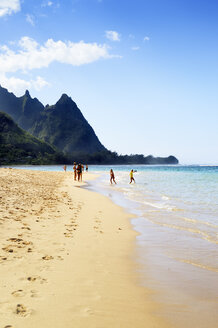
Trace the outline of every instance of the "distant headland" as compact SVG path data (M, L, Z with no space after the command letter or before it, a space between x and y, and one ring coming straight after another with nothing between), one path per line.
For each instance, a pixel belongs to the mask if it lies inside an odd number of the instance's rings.
M48 164L71 164L73 161L91 164L160 164L178 164L179 162L177 158L173 156L163 157L144 156L143 154L127 155L120 155L107 149L99 140L90 124L89 124L76 104L70 97L64 93L55 105L48 105L44 106L37 98L31 98L28 89L22 97L17 97L6 89L0 86L0 165L15 164L35 164L39 165Z

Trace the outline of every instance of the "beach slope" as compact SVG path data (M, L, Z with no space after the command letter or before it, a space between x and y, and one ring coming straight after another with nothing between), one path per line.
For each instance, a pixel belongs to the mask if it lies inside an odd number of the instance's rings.
M82 188L84 184L73 181L73 174L69 172L43 172L37 171L0 168L0 287L0 327L30 328L63 328L81 327L96 328L122 327L129 328L156 327L160 328L168 326L158 317L158 306L151 301L151 292L139 285L139 280L134 259L134 243L136 234L132 229L130 223L130 216L104 196ZM85 180L92 179L92 175L85 173Z

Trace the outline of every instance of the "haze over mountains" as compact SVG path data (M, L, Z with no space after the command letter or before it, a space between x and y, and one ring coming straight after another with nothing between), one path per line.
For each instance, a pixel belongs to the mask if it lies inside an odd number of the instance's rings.
M23 159L21 158L22 148L14 153L20 154L18 162L38 163L43 157L48 159L42 162L54 163L62 161L71 162L74 160L92 163L107 164L111 163L118 164L177 164L178 161L173 155L166 158L155 158L151 155L146 157L143 155L120 156L107 150L100 142L93 129L84 117L74 101L64 93L55 105L48 105L44 106L37 98L32 99L28 91L21 97L17 97L6 89L0 86L0 112L2 112L0 116L0 135L1 147L0 151L5 162L16 162L16 156L12 156L12 150L23 144L24 150L28 147L28 155L26 152ZM18 144L13 148L16 139L15 135L20 135L19 140L26 139L28 146L24 146L25 142ZM10 153L10 161L6 155L7 146ZM5 133L10 134L10 138L5 137ZM38 144L38 156L36 149L35 144ZM31 154L31 142L34 150ZM12 119L4 114L10 115ZM27 130L28 134L27 133L21 129ZM16 121L16 125L12 120ZM7 129L5 127L6 123Z

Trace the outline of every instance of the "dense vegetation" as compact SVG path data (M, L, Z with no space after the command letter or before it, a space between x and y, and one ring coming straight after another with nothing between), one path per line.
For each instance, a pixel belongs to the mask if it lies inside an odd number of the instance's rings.
M32 136L27 132L18 127L14 122L7 114L0 112L0 164L46 164L61 163L66 160L63 155L56 150L50 145Z
M154 157L151 155L145 157L143 154L125 155L119 155L115 152L110 152L112 151L104 150L106 151L97 152L93 154L90 154L78 152L73 152L72 154L68 154L66 157L66 164L70 164L74 162L74 161L83 163L94 164L112 164L116 165L121 164L119 165L130 164L136 164L155 165L160 164L158 165L171 164L178 164L178 160L173 156L171 156L164 158L158 157Z

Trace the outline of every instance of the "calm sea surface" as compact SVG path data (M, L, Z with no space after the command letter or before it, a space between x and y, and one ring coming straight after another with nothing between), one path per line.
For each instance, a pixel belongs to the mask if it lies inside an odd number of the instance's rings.
M137 260L140 264L141 284L156 291L154 295L162 305L166 307L165 314L173 323L173 325L181 327L206 327L210 328L217 327L218 317L218 166L132 166L124 165L122 166L90 166L88 171L99 174L99 178L90 182L89 188L100 192L110 197L113 201L126 208L137 216L132 221L134 229L141 233L137 238ZM36 166L27 168L43 170L64 170L61 166ZM111 186L109 182L109 171L112 167L118 184ZM137 183L129 185L129 173L132 168L137 171L133 174ZM68 166L68 170L72 170L72 166Z

